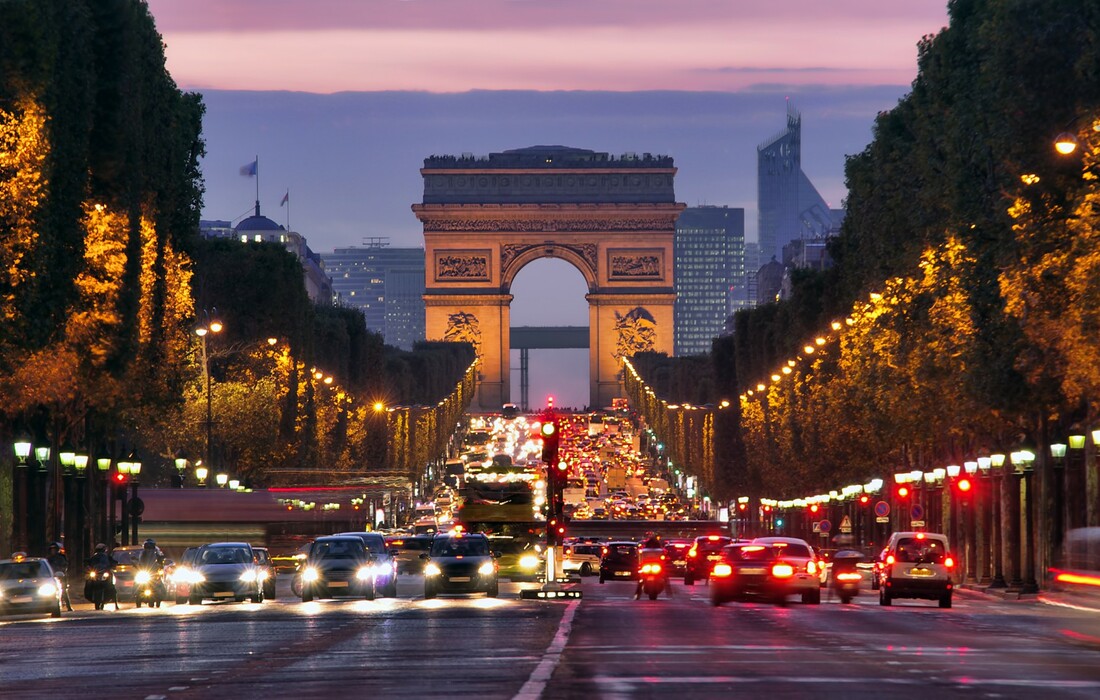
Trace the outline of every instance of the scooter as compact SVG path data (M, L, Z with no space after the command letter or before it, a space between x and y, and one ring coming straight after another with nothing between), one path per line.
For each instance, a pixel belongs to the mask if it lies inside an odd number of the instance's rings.
M836 593L842 604L847 604L858 595L863 575L858 571L857 564L864 561L863 554L856 552L839 552L833 557L831 570L832 576L832 589Z
M641 590L648 596L650 600L656 600L661 592L665 591L667 584L667 579L661 563L652 562L641 565L639 572L641 580Z
M141 569L136 572L134 581L135 585L135 605L140 608L143 602L152 607L160 607L161 602L167 597L167 591L163 576L163 569Z

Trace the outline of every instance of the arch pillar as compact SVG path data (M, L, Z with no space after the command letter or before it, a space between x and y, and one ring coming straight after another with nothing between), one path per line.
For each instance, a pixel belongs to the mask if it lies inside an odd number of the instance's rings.
M480 370L472 406L488 411L494 411L510 401L510 304L513 298L511 294L482 293L455 295L426 295L426 337L430 339L472 343L480 359Z
M673 354L673 323L674 293L655 293L635 294L616 292L586 294L589 306L590 360L590 384L591 408L611 407L612 399L624 396L620 359L641 351Z

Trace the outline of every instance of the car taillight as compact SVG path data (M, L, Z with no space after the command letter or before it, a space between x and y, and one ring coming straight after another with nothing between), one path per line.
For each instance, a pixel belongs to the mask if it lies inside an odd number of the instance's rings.
M807 573L811 575L817 573L817 564L813 561L808 561L806 568Z
M944 566L949 569L954 567L955 563L952 557L949 556L944 558Z
M712 573L712 576L719 578L728 577L732 575L732 567L726 563L719 563L714 566Z
M894 556L891 554L886 557L886 565L890 565L894 564L896 560Z
M661 571L661 566L658 564L644 564L641 568L641 573L646 574L659 574Z
M793 576L794 572L794 568L790 564L782 563L773 564L772 571L772 575L777 578L787 578Z
M860 581L862 578L861 574L853 572L848 572L844 573L838 573L835 577L837 581Z
M698 556L697 548L693 547L689 550L689 551L687 556L693 558Z

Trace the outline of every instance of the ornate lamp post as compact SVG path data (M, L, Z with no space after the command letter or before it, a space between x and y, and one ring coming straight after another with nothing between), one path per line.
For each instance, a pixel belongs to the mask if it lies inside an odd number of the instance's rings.
M208 468L200 463L195 469L195 475L199 486L204 488L208 486L206 479L209 473Z
M96 458L96 469L98 473L98 477L103 483L103 488L94 490L93 495L95 504L93 511L98 512L100 521L97 535L94 539L103 542L113 542L113 527L114 515L112 493L112 486L110 477L111 457L102 454ZM99 501L99 495L103 495L103 501ZM112 515L108 521L108 509Z
M71 521L73 525L71 530L72 536L67 539L66 545L71 561L82 562L87 557L89 530L87 522L87 511L85 503L85 480L89 459L87 454L79 452L74 457L75 482L74 511Z
M978 524L979 534L977 546L977 566L979 583L989 583L992 579L992 563L994 559L992 541L995 534L991 515L992 509L993 491L990 485L991 457L982 455L976 459L976 471L980 476L980 489L975 498L975 519Z
M1086 464L1085 453L1086 435L1080 432L1069 435L1068 440L1067 466L1064 475L1066 498L1066 508L1065 526L1067 530L1082 526L1085 522L1082 496L1085 492L1084 465ZM1074 465L1079 464L1083 465L1080 469Z
M132 493L127 509L130 517L132 530L130 542L134 545L138 544L138 537L139 525L143 511L143 503L138 497L139 476L142 468L142 463L131 454L130 470L131 478L130 482Z
M991 471L994 481L994 487L991 500L992 506L994 573L990 588L1003 588L1007 585L1004 575L1004 569L1006 561L1006 543L1011 540L1007 537L1006 524L1010 523L1011 518L1006 517L1006 492L1003 468L1007 456L1002 453L992 453L990 457Z
M1026 449L1012 453L1012 460L1016 475L1020 480L1020 503L1022 519L1021 567L1021 592L1038 592L1038 586L1035 575L1036 561L1036 537L1034 523L1035 519L1034 515L1035 501L1032 484L1034 453Z
M1053 486L1055 502L1054 512L1052 513L1053 527L1050 544L1052 551L1057 552L1061 550L1065 532L1067 527L1065 487L1065 471L1064 466L1068 445L1064 443L1051 443L1050 448L1053 466Z
M46 511L47 501L47 491L51 450L50 446L39 446L34 448L35 458L39 468L35 471L32 487L32 500L28 530L28 548L36 552L44 552L46 545L46 534L49 527L48 515L52 510Z
M194 331L201 340L201 351L206 392L206 420L205 441L204 464L211 465L212 428L213 423L212 414L212 386L208 352L207 347L207 335L212 334L218 334L223 330L224 326L217 316L217 309L213 308L212 312L204 309L201 315L203 321Z
M215 478L218 486L222 488L226 487L229 479L228 474L224 473L218 473Z
M15 502L16 510L13 521L13 548L17 550L26 550L28 546L28 533L27 526L29 517L27 492L29 487L28 470L28 465L27 461L31 453L32 443L28 438L20 437L14 442L14 451L18 461L15 467L13 485L16 498Z

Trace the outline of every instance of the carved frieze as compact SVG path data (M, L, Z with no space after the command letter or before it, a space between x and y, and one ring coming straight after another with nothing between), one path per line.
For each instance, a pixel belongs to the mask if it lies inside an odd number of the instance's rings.
M469 342L472 346L479 357L482 337L478 318L474 314L466 312L459 312L448 315L447 327L443 339L448 342Z
M643 307L636 307L624 314L615 311L616 319L614 329L616 336L616 348L613 354L616 360L642 352L652 351L655 346L657 331L657 324L652 314Z
M451 251L439 251L435 257L435 281L468 281L481 282L490 280L490 254L488 250L472 251Z
M522 219L456 218L452 219L434 218L424 218L423 223L424 232L519 232L523 233L538 232L595 232L618 231L674 231L674 218L664 217L589 219L552 219L548 218Z
M659 280L663 278L664 262L664 251L659 249L633 250L611 249L608 253L608 274L610 279L645 280Z

